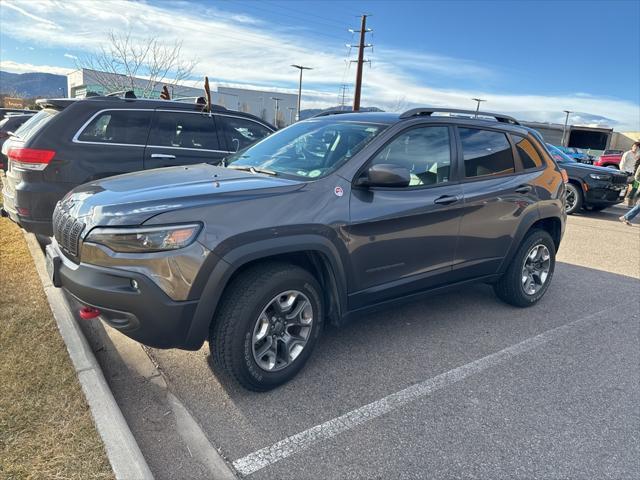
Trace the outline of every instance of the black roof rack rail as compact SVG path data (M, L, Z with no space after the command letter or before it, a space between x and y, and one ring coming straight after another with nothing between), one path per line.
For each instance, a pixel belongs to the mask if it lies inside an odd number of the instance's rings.
M443 108L413 108L402 113L399 118L404 119L410 118L416 116L430 116L434 113L445 113L460 114L478 116L485 116L494 117L498 122L516 125L521 125L515 118L505 115L481 111L457 109Z
M325 116L341 114L352 113L359 113L359 111L353 112L355 111L349 110L327 110L329 111L324 111L314 115L310 118L324 117Z
M133 90L125 90L121 91L118 91L109 93L104 96L111 97L116 97L128 99L136 99L137 97L134 92Z

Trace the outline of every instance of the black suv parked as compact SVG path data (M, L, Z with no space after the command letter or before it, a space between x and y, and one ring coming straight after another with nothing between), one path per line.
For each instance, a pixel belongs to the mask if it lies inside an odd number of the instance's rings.
M623 201L627 188L628 174L611 168L601 167L580 163L570 157L554 146L547 143L548 150L561 167L567 171L569 181L566 187L566 197L565 206L567 214L572 214L578 212L583 208L593 211L599 211Z
M28 231L48 236L52 235L51 218L56 203L71 189L83 183L113 175L166 166L184 165L204 162L217 164L226 156L243 148L273 132L274 128L258 118L248 114L214 106L211 114L204 112L201 104L172 101L111 97L91 97L83 100L65 99L37 101L43 109L12 138L8 152L9 166L3 191L5 210L12 219Z
M509 117L494 115L492 120L438 115L442 110L422 108L399 114L379 113L352 113L324 115L294 124L227 159L227 167L204 165L159 169L92 182L74 189L57 207L54 215L55 239L46 249L52 283L63 287L81 303L83 316L97 316L132 338L153 347L198 349L208 337L216 369L229 373L245 387L262 391L292 379L309 357L326 319L337 324L366 309L472 282L493 282L498 297L521 308L538 302L550 284L566 218L563 201L565 190L562 173L541 142Z

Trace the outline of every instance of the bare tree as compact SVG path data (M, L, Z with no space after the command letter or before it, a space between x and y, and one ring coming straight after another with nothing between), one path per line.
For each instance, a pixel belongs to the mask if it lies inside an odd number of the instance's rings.
M101 47L101 51L81 58L76 61L77 68L83 68L93 70L92 75L96 82L108 92L112 92L124 90L137 90L145 98L150 97L152 92L159 90L159 85L168 85L171 91L182 81L190 77L197 60L184 60L181 53L182 41L176 41L172 44L164 44L156 37L149 37L142 41L132 38L131 31L116 33L112 31L108 34L106 45Z
M393 112L401 112L407 110L409 106L409 102L407 101L406 96L398 96L395 101L390 107L390 111Z

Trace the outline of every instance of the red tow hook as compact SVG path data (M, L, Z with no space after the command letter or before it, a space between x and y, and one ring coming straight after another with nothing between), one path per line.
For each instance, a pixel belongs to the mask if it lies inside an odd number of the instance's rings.
M90 320L95 318L99 316L101 312L97 309L92 307L87 306L83 306L79 311L79 316L84 320Z

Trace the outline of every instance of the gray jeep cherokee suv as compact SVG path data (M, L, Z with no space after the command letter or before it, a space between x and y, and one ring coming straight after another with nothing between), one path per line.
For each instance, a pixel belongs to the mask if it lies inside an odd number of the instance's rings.
M225 167L206 164L158 169L99 180L75 188L57 205L53 219L55 239L47 248L48 267L54 284L65 288L89 312L143 344L163 348L199 349L207 337L216 370L226 372L248 389L267 390L291 379L309 358L326 320L339 325L354 314L381 305L472 282L492 283L499 298L520 308L537 303L549 286L565 224L563 175L542 143L513 119L500 115L462 116L470 112L446 110L455 116L440 115L441 109L420 108L400 114L378 113L325 114L293 125L228 158Z

